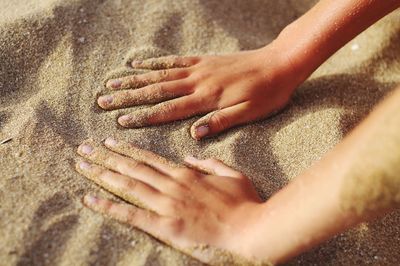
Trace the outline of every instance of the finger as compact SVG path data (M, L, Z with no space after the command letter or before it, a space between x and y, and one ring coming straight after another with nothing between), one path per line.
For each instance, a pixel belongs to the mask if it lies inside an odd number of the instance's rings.
M174 168L179 167L179 165L159 155L147 150L141 149L133 144L122 141L117 141L112 138L107 138L105 141L105 145L110 149L120 154L122 154L135 160L146 164L152 167L165 174L169 175Z
M238 125L251 121L257 117L257 115L253 113L247 111L249 103L248 102L244 102L239 104L216 111L213 112L201 118L192 125L191 130L191 135L194 139L199 140L203 138L211 136Z
M160 191L168 193L168 190L172 190L174 187L175 181L156 170L142 163L109 150L103 146L97 144L90 140L88 140L78 147L78 152L79 154L95 163L103 166L116 172L129 177L145 183L150 186Z
M180 80L181 81L174 81L159 83L147 86L146 87L134 90L119 91L111 95L107 95L99 97L98 102L100 107L106 110L112 110L141 105L157 103L175 98L177 97L186 95L191 93L190 86L186 83Z
M112 79L107 82L106 87L110 89L123 89L140 88L152 84L156 83L169 81L178 80L185 78L189 76L189 72L183 69L165 69L158 71L153 71L146 73L137 75L133 75L116 79Z
M240 172L233 169L222 162L216 159L214 159L200 160L192 156L188 156L185 158L185 162L192 166L196 169L207 172L207 173L215 175L222 176L237 178L241 178L244 176Z
M101 166L85 162L81 162L76 165L77 171L100 186L114 194L129 202L138 206L158 212L162 212L164 204L162 203L173 200L163 195L159 191L144 183L126 176L113 172Z
M122 203L118 203L106 199L102 199L90 195L86 195L83 200L84 204L91 209L111 217L123 223L127 223L163 241L168 241L170 233L166 230L165 226L171 218L159 215L159 214L146 210L141 209L134 206Z
M127 115L121 116L118 120L119 124L124 127L129 128L137 128L152 125L157 125L166 123L187 118L192 116L196 114L204 113L210 110L206 105L201 103L197 96L192 95L188 95L170 101L164 102L155 106L137 111Z
M133 68L146 69L159 70L163 69L180 68L189 67L194 65L199 62L200 58L198 57L190 57L170 56L166 56L168 57L153 58L141 61L142 60L137 60L132 62L131 65Z

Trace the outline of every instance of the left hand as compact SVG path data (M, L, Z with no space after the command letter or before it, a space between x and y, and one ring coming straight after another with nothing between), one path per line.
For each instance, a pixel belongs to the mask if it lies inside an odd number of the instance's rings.
M212 264L233 263L234 253L248 260L262 260L266 258L256 258L251 252L254 239L253 231L260 214L261 200L247 177L217 160L199 160L192 157L187 157L186 162L197 169L201 169L203 173L184 167L180 167L162 157L124 142L118 142L110 138L105 141L106 147L87 141L79 147L78 153L92 163L82 162L77 164L77 170L91 180L125 200L127 202L121 203L86 195L83 202L90 208L138 228L203 262Z
M162 124L191 117L195 115L205 115L194 123L191 127L191 135L194 139L198 140L218 134L231 128L267 117L282 109L288 102L295 88L304 80L299 71L294 70L288 58L280 47L271 44L261 49L216 56L179 57L175 56L156 58L132 62L131 66L135 68L153 70L143 74L130 76L109 80L106 86L115 92L108 95L104 95L98 98L98 105L105 110L112 110L141 105L152 104L156 105L124 115L118 118L118 122L122 127L131 128Z

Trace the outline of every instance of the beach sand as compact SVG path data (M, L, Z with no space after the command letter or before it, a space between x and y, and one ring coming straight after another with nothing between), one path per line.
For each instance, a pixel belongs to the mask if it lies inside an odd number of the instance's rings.
M337 53L300 87L287 109L271 119L240 127L212 139L197 142L190 137L189 130L195 118L157 127L129 130L116 126L116 116L132 110L104 112L95 104L96 97L105 92L104 79L123 73L132 73L125 63L133 58L140 59L172 54L187 55L228 53L234 51L257 48L273 40L283 27L308 10L316 1L231 0L185 1L150 0L146 1L132 0L64 0L24 1L0 0L0 141L11 139L0 146L0 265L201 265L194 260L162 244L143 233L95 213L83 207L81 199L88 191L108 197L113 197L74 171L74 165L77 160L76 148L81 142L89 138L99 141L109 136L130 141L179 162L188 154L202 158L216 157L250 176L260 194L265 200L318 159L342 139L400 79L400 13L396 12L384 19L352 41ZM400 260L400 210L378 221L364 224L338 236L317 248L291 261L288 265L397 265Z

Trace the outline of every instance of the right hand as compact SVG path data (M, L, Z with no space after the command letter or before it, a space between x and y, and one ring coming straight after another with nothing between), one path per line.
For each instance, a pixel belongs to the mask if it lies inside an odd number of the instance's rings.
M186 158L186 163L193 168L179 167L165 158L149 151L143 150L129 143L119 141L109 138L105 142L106 147L89 140L82 144L78 149L78 153L91 162L82 162L77 165L77 170L86 177L125 200L126 202L117 202L88 195L84 199L85 205L94 210L133 226L205 263L212 265L243 265L241 261L253 266L252 261L269 261L269 252L255 253L252 247L261 245L255 241L259 235L258 226L263 225L262 216L264 212L264 206L250 180L244 175L221 162L213 159L201 160L191 157ZM201 169L203 173L194 169Z

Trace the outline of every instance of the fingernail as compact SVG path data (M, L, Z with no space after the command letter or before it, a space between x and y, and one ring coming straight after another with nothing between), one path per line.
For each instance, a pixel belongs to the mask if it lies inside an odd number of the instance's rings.
M79 169L86 170L90 169L91 165L89 163L85 162L80 162L79 167L81 168Z
M134 66L139 65L144 61L141 60L135 60L134 62L133 60L131 64L134 68Z
M86 195L84 199L87 204L92 205L96 204L98 202L98 198L94 196L90 195Z
M106 139L105 142L106 145L111 146L113 147L117 145L117 141L110 137Z
M85 155L90 155L93 151L93 147L90 146L86 144L82 145L81 145L80 149L82 153L87 154Z
M115 89L118 88L120 88L121 84L122 86L122 81L117 79L113 80L109 80L107 85L109 85L106 87L111 87Z
M195 137L199 139L203 138L204 137L209 134L210 130L209 126L207 125L203 125L198 127L197 127L195 131Z
M119 117L118 121L123 124L130 122L132 118L130 115L122 115L124 116Z
M193 164L199 161L198 159L193 156L189 155L190 156L186 156L185 159L186 162Z
M108 105L112 103L113 101L113 97L109 95L105 96L103 96L99 97L99 101L104 104Z

